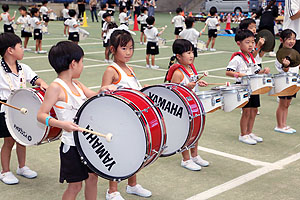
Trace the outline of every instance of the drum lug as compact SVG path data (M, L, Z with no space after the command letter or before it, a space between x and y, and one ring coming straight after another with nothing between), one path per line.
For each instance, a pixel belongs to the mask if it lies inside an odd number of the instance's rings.
M241 96L239 92L237 94L237 99L239 103L241 100Z
M215 98L214 96L211 100L211 105L214 106L215 106Z
M289 77L287 75L286 80L286 84L289 84Z
M266 79L267 78L263 77L263 85L267 84L266 83Z
M142 111L139 111L135 110L136 115L140 118L142 114Z

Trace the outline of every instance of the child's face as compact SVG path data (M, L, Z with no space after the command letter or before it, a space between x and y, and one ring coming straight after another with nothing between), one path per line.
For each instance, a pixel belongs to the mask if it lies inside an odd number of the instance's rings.
M249 24L247 29L251 31L252 32L254 33L252 34L256 34L256 24L254 23L250 23L252 24Z
M39 12L37 12L33 14L35 15L33 16L37 16L35 17L39 16Z
M105 21L110 22L111 22L111 16L109 16L105 18Z
M253 50L255 43L254 37L249 37L247 38L242 41L238 41L237 43L240 48L241 51L245 53L249 53Z
M126 63L130 60L133 55L134 50L133 48L133 44L131 40L130 40L127 44L126 46L122 47L119 45L116 51L113 51L114 57L114 58L120 62L125 63Z
M19 11L22 16L26 15L26 11L22 10L19 10Z
M21 43L17 43L19 44L16 44L14 48L10 47L9 47L10 49L8 50L12 52L11 53L15 58L17 60L22 60L24 55L24 51L22 47Z
M291 36L283 41L281 37L280 40L280 42L283 43L283 47L287 48L291 48L295 45L296 41L296 37L293 33Z
M77 62L74 60L72 61L73 67L73 73L74 71L73 75L73 78L79 78L82 72L83 68L83 57L82 57L79 62Z
M185 52L181 54L178 54L176 55L179 63L182 65L189 65L193 63L194 59L194 55L193 50L192 50Z

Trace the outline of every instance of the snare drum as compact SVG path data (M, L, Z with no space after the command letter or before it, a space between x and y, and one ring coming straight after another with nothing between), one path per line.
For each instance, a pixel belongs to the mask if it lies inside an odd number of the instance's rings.
M160 85L157 85L144 88L141 91L150 97L155 104L160 108L163 115L166 126L167 134L166 148L162 154L162 156L169 156L175 154L175 153L184 151L192 147L197 142L201 135L203 131L205 122L205 113L202 104L194 93L187 88L183 86L176 84L164 84Z
M203 105L204 109L206 113L210 113L214 112L222 107L223 102L222 99L221 93L219 91L215 91L212 90L208 91L202 91L196 92L197 97L198 97Z
M256 74L252 75L249 75L242 77L242 84L249 85L251 90L251 95L263 94L267 93L271 90L273 86L273 82L272 75L270 74Z
M88 100L81 106L76 115L75 119L75 123L82 127L106 134L112 133L113 137L111 142L107 142L105 138L84 132L74 132L74 137L75 143L82 160L91 169L100 176L109 180L114 180L118 181L129 178L141 169L156 160L160 155L164 148L166 140L166 133L164 121L160 110L154 106L153 102L147 96L140 92L132 89L122 89L110 94L103 93L93 97Z
M89 32L81 28L79 28L79 40L82 41L80 40L84 40L89 36Z
M166 39L160 38L159 36L158 41L158 46L164 46L166 43Z
M250 96L248 85L242 85L236 84L238 85L224 86L220 86L212 88L212 90L215 90L220 91L223 98L223 110L226 112L230 112L235 109L237 108L241 108L245 106L248 103Z
M60 138L61 134L61 129L54 127L49 127L37 121L37 114L40 107L44 99L45 92L38 88L33 88L31 89L21 89L17 90L8 97L7 103L20 108L25 108L29 111L25 114L23 114L19 111L9 107L5 107L6 119L7 126L9 131L14 139L19 143L25 146L37 145L49 142L54 141ZM56 118L56 115L54 109L51 109L50 116Z
M270 96L290 96L294 95L296 90L297 90L298 75L295 73L281 73L279 74L274 74L274 87L269 93Z

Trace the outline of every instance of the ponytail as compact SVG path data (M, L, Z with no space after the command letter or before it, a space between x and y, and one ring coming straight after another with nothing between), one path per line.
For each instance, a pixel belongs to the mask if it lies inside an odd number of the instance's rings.
M173 55L170 59L168 69L170 69L170 68L174 63L175 65L176 56L177 55ZM167 80L166 81L167 77L169 71L168 70L165 76L164 82L168 81Z

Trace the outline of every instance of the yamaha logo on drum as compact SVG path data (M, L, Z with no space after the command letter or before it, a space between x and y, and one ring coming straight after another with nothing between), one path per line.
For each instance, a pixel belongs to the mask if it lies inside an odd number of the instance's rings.
M109 171L111 171L112 167L116 164L116 162L109 152L105 148L105 147L98 137L98 136L87 132L83 132L83 135L87 137L85 138L89 143L90 144L92 149L94 149L95 153L97 154L99 158L107 169ZM89 125L85 128L91 130Z
M148 95L154 103L155 102L159 106L161 110L165 111L177 117L182 118L183 112L183 107L180 107L180 106L165 99L155 94L153 94L150 92L149 91Z
M23 129L19 127L15 124L14 123L14 128L23 136L26 138L27 138L28 141L31 141L32 139L32 137L31 136L26 134L26 133Z

